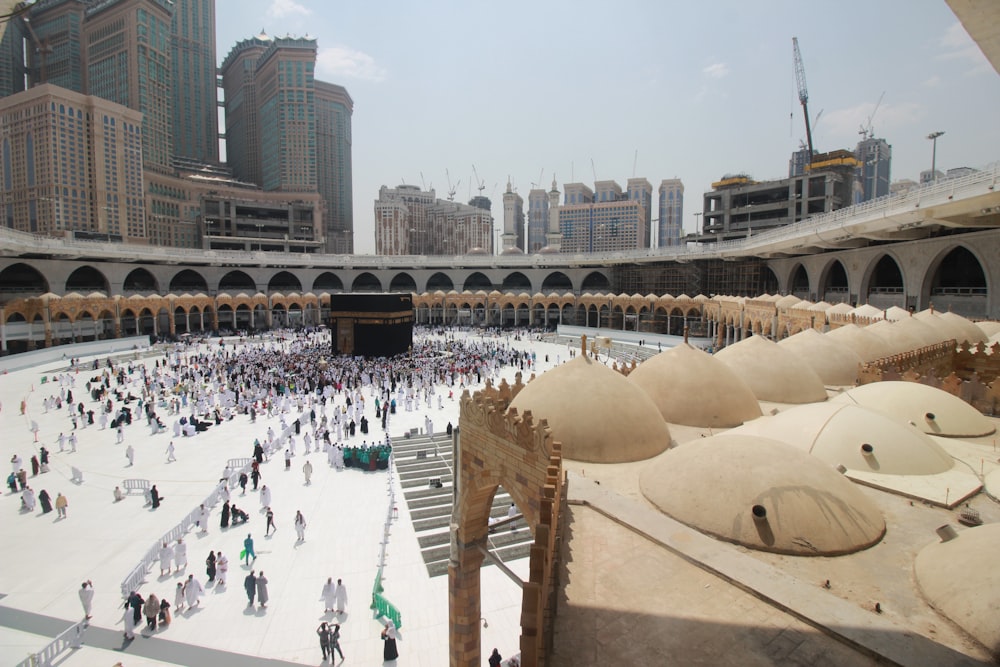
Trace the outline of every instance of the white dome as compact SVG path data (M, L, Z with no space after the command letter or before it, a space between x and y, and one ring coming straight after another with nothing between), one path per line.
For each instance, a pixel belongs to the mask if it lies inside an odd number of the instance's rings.
M827 337L813 329L807 329L778 342L778 346L790 351L815 371L825 385L855 385L858 375L859 366L863 363L859 355L852 349Z
M706 533L755 549L797 555L838 555L863 549L879 541L885 531L885 523L878 509L857 487L832 467L791 446L763 438L731 435L727 433L694 442L672 449L645 466L640 474L640 487L644 496L665 514Z
M751 422L729 432L733 435L752 435L781 441L806 451L833 467L841 464L852 470L890 475L930 475L949 471L954 465L954 461L940 446L919 430L875 411L843 403L828 402L791 408L773 417L767 417Z
M624 376L583 354L530 381L511 402L510 406L522 413L529 410L536 420L546 419L554 439L561 442L563 455L570 460L600 463L613 463L637 461L657 455L669 447L671 439L669 430L649 396L637 386L627 381Z
M885 414L903 423L909 423L927 434L951 437L979 437L996 432L993 423L965 401L940 389L913 382L895 381L876 382L853 388L832 399L836 402L856 404Z
M759 404L749 386L744 382L724 363L711 355L685 343L660 353L645 361L629 374L627 379L647 393L656 405L666 422L708 428L721 428L737 426L761 415ZM725 400L719 400L719 396L725 396Z
M759 400L787 403L805 403L826 400L827 396L822 380L812 368L803 364L792 352L760 336L753 336L716 352L716 358L724 362L748 385Z
M996 555L1000 549L1000 524L995 523L959 531L957 538L944 542L940 541L928 545L916 555L914 570L919 587L930 604L988 648L995 656L1000 655L1000 625L997 621L997 613L1000 608L1000 568L996 568Z

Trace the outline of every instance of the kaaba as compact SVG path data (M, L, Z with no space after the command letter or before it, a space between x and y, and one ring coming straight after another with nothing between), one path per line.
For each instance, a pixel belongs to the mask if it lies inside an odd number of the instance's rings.
M408 352L412 346L414 314L411 293L344 293L331 295L329 327L332 333L332 354L369 357L391 356Z

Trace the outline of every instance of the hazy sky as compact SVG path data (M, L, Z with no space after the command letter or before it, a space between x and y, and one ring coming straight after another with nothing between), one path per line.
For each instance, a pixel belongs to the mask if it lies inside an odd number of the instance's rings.
M217 0L217 48L220 62L238 40L260 33L315 37L319 47L316 78L345 86L354 100L353 139L355 250L360 253L374 252L373 202L381 185L426 184L445 199L449 175L462 202L478 193L472 172L473 163L493 204L493 216L502 224L502 196L508 179L524 198L539 179L547 190L554 174L559 183L613 179L623 186L630 176L647 177L656 189L663 178L681 178L685 186L685 229L693 232L704 192L725 173L744 172L759 180L787 177L789 155L806 137L793 69L792 36L798 37L808 83L810 116L820 118L812 133L817 151L852 148L884 92L871 126L893 146L892 180L915 179L931 164L930 131L946 132L938 141L937 168L979 167L1000 159L1000 79L943 0L736 1L688 2L667 1L443 1Z

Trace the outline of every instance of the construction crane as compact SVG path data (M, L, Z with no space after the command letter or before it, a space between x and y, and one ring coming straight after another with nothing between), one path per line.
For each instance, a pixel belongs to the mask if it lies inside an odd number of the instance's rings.
M47 55L53 53L53 50L49 43L48 36L40 41L32 26L30 19L22 14L20 17L22 25L25 27L39 57L39 67L37 73L37 78L31 81L31 86L47 82Z
M459 180L453 184L452 184L449 171L446 168L446 175L448 182L448 201L454 201L454 198L461 181Z
M806 131L809 160L811 163L814 150L807 103L808 101L808 95L804 67L797 39L797 37L793 37L793 50L795 75L798 93L798 97L803 109Z
M531 184L533 188L543 188L544 168L541 168L539 178L537 182L532 182Z
M474 164L472 166L475 180L477 184L477 188L481 197L483 192L486 186L484 180L480 179L478 173Z
M874 133L872 123L874 116L878 110L885 93L885 91L883 91L878 100L872 112L868 117L865 124L861 125L859 128L859 132L863 139L869 139L873 137Z

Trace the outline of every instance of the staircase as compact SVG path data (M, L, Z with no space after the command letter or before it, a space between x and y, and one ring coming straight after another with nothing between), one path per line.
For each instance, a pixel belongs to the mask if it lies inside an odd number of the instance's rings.
M432 436L412 434L408 437L394 437L392 442L394 463L429 576L434 577L447 574L450 545L450 523L452 510L453 464L451 437L442 432ZM489 549L504 562L528 557L532 538L523 521L519 519L517 530L512 531L508 526L502 526L489 535ZM490 516L500 519L506 518L511 501L510 497L501 487L494 498ZM441 487L432 484L432 480L439 482ZM492 563L487 559L484 565Z

